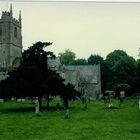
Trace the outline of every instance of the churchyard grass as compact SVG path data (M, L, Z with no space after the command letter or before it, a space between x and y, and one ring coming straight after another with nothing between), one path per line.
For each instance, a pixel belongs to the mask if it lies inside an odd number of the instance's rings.
M35 104L31 104L22 102L14 103L16 102L10 102L0 103L0 140L140 140L140 111L138 108L138 103L135 102L134 99L125 99L124 102L119 109L105 109L105 105L102 101L96 100L98 101L92 101L88 103L87 110L84 110L84 106L81 102L75 101L77 102L70 102L70 107L69 114L70 118L65 119L65 110L55 110L51 109L49 110L44 110L38 115L35 114L34 109ZM119 102L118 100L111 100L115 106L118 106ZM56 106L56 102L53 102L49 105Z

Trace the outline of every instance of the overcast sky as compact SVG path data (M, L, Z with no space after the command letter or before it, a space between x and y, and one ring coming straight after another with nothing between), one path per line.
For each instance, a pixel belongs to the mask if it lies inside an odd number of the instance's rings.
M128 55L133 56L136 60L138 57L138 50L140 47L140 3L105 3L83 2L16 2L12 1L13 9L13 14L15 18L18 18L19 10L21 10L22 18L22 27L23 45L23 49L26 49L34 43L38 41L44 41L53 42L53 44L50 48L56 55L60 52L64 52L66 48L76 53L77 58L88 58L92 54L98 54L105 58L107 54L115 50L116 49L120 49L126 51ZM5 1L0 1L0 16L3 11L9 10L10 5L11 1L3 2Z

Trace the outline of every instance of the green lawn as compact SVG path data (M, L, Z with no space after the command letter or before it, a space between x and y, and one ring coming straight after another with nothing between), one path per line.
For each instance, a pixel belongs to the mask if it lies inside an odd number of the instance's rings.
M71 106L70 111L70 118L65 120L65 111L63 110L58 111L54 110L47 111L47 110L42 111L39 116L35 115L34 110L34 105L26 103L18 103L12 102L0 103L0 140L140 140L140 111L138 108L138 104L136 104L134 100L130 99L126 99L119 109L105 109L103 101L92 101L88 104L88 108L85 112L83 109L83 105L79 102L71 102L70 105ZM116 106L118 106L118 101L113 101Z

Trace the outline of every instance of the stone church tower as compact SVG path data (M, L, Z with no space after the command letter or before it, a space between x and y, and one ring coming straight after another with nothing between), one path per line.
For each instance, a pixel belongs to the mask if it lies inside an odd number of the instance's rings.
M0 67L3 68L7 68L12 67L15 61L21 57L22 49L22 43L21 26L21 13L19 13L19 18L18 20L14 18L13 17L12 5L10 5L10 12L5 11L1 13L3 14L2 15L0 21Z

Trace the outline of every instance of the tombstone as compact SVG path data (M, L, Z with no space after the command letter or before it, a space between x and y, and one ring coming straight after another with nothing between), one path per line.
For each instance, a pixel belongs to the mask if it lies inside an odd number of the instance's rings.
M110 108L114 106L112 105L114 104L110 103L108 104L108 108Z
M22 102L25 102L25 99L21 99Z
M16 99L13 97L12 96L11 101L14 101Z
M35 113L38 114L39 114L39 103L37 98L35 101Z
M17 102L21 102L21 101L20 97L18 100L17 98Z
M4 102L4 99L0 99L0 103Z

